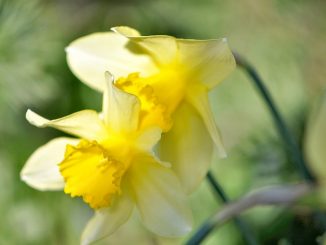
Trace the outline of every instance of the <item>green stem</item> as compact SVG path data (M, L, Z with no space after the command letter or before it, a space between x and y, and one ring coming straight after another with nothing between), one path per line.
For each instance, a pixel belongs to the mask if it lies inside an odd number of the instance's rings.
M248 226L241 218L237 217L235 217L234 220L235 223L241 232L246 242L251 245L255 245L259 244L250 228ZM208 180L211 186L214 190L219 196L222 201L226 204L230 202L230 200L229 198L224 191L221 186L211 172L208 172L207 177Z
M197 231L186 243L186 245L196 245L201 243L209 234L214 228L216 224L212 221L208 219ZM238 217L234 217L234 221L236 225L241 232L243 237L247 244L252 245L257 245L259 244L252 232L243 220ZM208 172L207 177L207 179L212 188L220 199L226 204L230 201L223 189L218 182L214 177L211 172Z
M291 154L292 159L302 178L311 183L315 183L315 179L309 170L301 152L293 136L287 127L268 90L264 84L261 78L256 71L245 59L238 55L239 54L234 53L237 65L245 70L245 71L251 78L255 85L265 102L273 118L275 124L280 135L288 149Z

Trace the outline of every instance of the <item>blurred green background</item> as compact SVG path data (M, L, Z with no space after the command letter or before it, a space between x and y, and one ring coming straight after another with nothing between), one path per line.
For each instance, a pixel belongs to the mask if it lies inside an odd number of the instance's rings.
M228 0L156 0L78 0L74 1L56 0L0 0L0 201L0 244L78 244L81 232L92 212L80 199L73 199L61 192L38 192L20 181L19 173L27 158L35 149L61 133L51 129L39 129L29 125L25 119L25 113L28 107L48 118L57 118L85 108L100 110L101 96L84 85L73 76L66 63L64 48L76 38L93 32L108 31L111 26L128 25L139 30L144 34L167 34L179 37L202 39L227 37L231 47L252 62L264 79L283 115L300 143L312 103L320 95L326 84L326 2L322 0ZM215 159L211 169L233 200L255 188L267 185L297 181L299 177L292 165L277 134L267 110L251 83L242 71L237 69L232 75L211 93L211 101L229 153L229 158L225 160ZM247 211L243 217L263 244L319 244L323 232L322 223L315 214L314 210L307 208L303 210L271 207ZM134 218L131 223L119 230L111 242L103 240L102 244L181 244L180 240L163 239L151 236ZM191 196L191 202L197 227L218 210L222 203L215 198L208 184L204 181L198 191ZM204 244L245 244L234 223L229 222L208 237ZM130 236L130 243L119 243L119 236Z

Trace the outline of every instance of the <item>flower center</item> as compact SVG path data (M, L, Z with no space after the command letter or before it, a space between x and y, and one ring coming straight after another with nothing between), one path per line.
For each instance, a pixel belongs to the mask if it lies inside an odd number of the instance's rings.
M72 197L81 196L85 202L95 209L110 206L114 196L121 193L120 184L121 180L128 166L128 164L119 161L107 150L95 141L91 142L83 139L77 146L67 145L64 160L59 165L60 171L65 181L65 187L64 189L65 193L70 194Z
M147 78L140 77L139 73L131 73L125 78L121 78L116 81L115 85L119 88L126 92L134 95L138 97L141 103L140 127L143 128L151 126L159 126L165 132L169 131L172 126L172 115L178 105L184 96L184 84L183 80L179 78L172 72L162 72Z

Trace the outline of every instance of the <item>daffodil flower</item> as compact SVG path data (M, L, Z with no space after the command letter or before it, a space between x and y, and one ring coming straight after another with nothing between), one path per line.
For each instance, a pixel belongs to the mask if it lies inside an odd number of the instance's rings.
M164 160L172 163L172 167L177 174L186 192L190 193L196 188L206 174L210 165L214 144L222 157L226 156L219 131L216 125L208 100L208 92L224 79L235 68L235 61L225 39L209 40L195 40L179 39L169 36L162 35L154 36L141 36L138 31L128 27L114 27L111 32L97 33L78 39L70 44L66 49L68 64L75 75L82 81L96 90L104 91L105 85L102 75L104 70L108 70L117 78L116 86L129 93L136 95L141 100L141 114L146 116L141 127L159 126L164 132L158 148L159 156Z
M157 127L141 127L143 115L141 115L139 99L135 96L124 92L114 86L110 76L107 72L106 85L104 89L102 114L91 110L84 110L56 120L47 120L28 109L26 116L27 120L32 124L38 127L52 127L72 135L79 137L79 139L63 137L54 139L34 152L28 160L21 173L21 178L29 185L40 190L62 190L73 197L80 197L95 210L95 215L88 223L82 235L82 244L88 244L111 234L121 225L127 221L134 207L136 206L143 222L148 229L159 235L171 237L181 236L190 231L192 219L190 211L186 203L186 197L176 176L167 163L158 160L152 149L161 137L161 129Z

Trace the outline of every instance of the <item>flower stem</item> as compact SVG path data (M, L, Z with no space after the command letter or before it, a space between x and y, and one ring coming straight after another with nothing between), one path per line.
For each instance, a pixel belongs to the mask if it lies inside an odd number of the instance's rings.
M234 220L235 223L241 232L247 244L253 245L257 245L259 244L250 228L247 225L241 218L237 217L235 217ZM230 200L229 198L224 191L219 183L210 171L209 173L208 171L207 178L211 186L218 195L223 202L224 203L226 204L230 202Z
M236 53L234 53L235 58L237 65L245 70L245 71L250 77L254 83L254 84L260 93L266 104L273 118L275 124L280 135L291 154L292 159L301 176L305 180L310 183L314 183L315 179L309 170L302 154L293 136L287 127L282 117L273 100L271 95L260 77L255 69L242 57Z
M195 245L200 244L213 229L215 227L215 223L210 220L209 218L209 220L205 222L189 240L186 244L187 245ZM240 217L234 217L234 222L241 232L247 244L252 245L257 245L259 244L252 232L242 219L238 218ZM208 172L207 177L207 179L212 188L215 192L217 197L223 201L224 204L229 203L230 200L220 185L211 172Z
M186 244L187 245L196 245L203 241L215 226L215 223L210 220L206 221L191 238ZM247 244L252 245L257 245L259 244L252 232L246 224L239 217L235 217L234 222L241 232ZM226 205L230 201L228 197L221 186L220 185L211 172L208 172L207 176L206 176L209 183L217 195L215 195L221 199Z
M280 186L275 185L258 189L240 198L236 201L228 204L221 209L206 222L195 234L189 241L186 245L191 245L200 244L209 233L215 228L223 224L232 218L233 218L243 234L245 239L248 244L259 244L247 229L247 227L243 225L241 220L236 216L249 209L257 206L270 205L288 205L308 194L313 190L310 183L300 183L302 184L278 185ZM213 178L212 181L216 181Z

